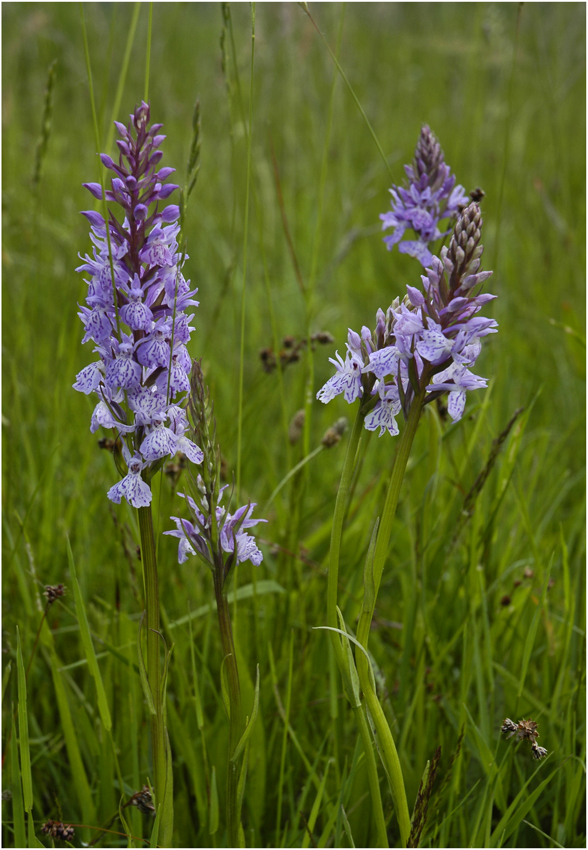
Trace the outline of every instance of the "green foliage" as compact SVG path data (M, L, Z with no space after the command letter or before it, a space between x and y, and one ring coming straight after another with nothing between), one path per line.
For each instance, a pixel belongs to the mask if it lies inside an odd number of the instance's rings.
M393 528L370 640L374 676L398 749L411 811L425 766L442 747L420 846L585 847L584 507L585 9L581 4L389 4L309 6L361 105L398 183L425 121L433 128L460 183L484 188L484 268L492 268L499 334L488 340L478 364L492 388L469 395L464 421L448 425L442 409L429 404L419 426ZM348 327L373 326L375 311L419 281L415 260L384 249L377 216L388 207L389 174L361 113L309 18L297 4L259 4L255 21L255 69L250 103L251 21L249 5L173 4L154 4L149 89L152 117L165 126L164 164L178 167L179 183L188 160L193 190L184 212L188 275L200 293L190 354L203 359L230 484L240 456L240 490L269 521L262 533L263 565L239 565L230 600L244 707L257 706L249 730L242 818L246 846L374 846L375 836L364 752L331 655L326 626L326 571L331 520L347 440L317 453L282 485L265 514L263 505L339 416L356 416L341 398L324 407L313 396L332 371L327 358L343 348ZM13 665L3 705L3 742L11 800L3 800L4 846L32 845L25 812L33 798L35 836L48 818L110 829L101 846L147 846L154 820L126 802L150 780L149 711L142 691L137 642L144 602L136 516L105 497L119 473L88 428L93 401L70 389L76 374L92 358L75 311L87 288L74 268L91 243L80 211L94 204L80 184L99 178L79 11L77 4L4 4L3 356L4 663ZM153 480L162 634L173 649L167 681L167 722L173 761L174 837L178 846L224 846L228 726L222 698L221 655L210 572L194 559L178 567L175 541L161 534L183 507L167 474ZM123 120L144 94L148 6L90 3L84 10L102 150L112 154L111 117ZM351 639L362 608L363 570L375 521L381 514L396 443L366 435L360 445L341 551L338 602ZM267 374L258 352L325 329L337 340ZM528 743L500 740L504 717L535 719L549 758L535 765ZM238 420L249 107L253 116L243 349L243 416ZM62 582L70 593L50 606L37 643L43 586ZM400 843L388 786L379 770L390 846ZM303 438L292 446L287 425L301 408L307 413ZM75 844L97 838L95 830L76 828ZM53 61L50 134L46 71ZM38 138L42 139L42 169L36 167Z

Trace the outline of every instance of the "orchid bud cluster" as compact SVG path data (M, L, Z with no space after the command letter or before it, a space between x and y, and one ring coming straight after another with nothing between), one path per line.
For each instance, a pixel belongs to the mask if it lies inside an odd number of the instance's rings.
M462 185L455 185L456 179L448 165L444 161L444 154L437 140L429 127L424 125L415 150L414 164L405 166L409 186L405 188L394 185L390 188L392 210L380 215L383 230L394 228L393 234L383 238L389 251L398 243L399 252L416 257L424 267L430 265L433 256L428 245L445 235L438 226L442 219L449 219L451 224L468 201ZM413 229L416 239L402 241L405 231Z
M179 186L164 182L176 169L158 166L163 154L159 148L164 139L161 123L149 126L150 108L144 101L132 114L128 126L114 122L120 135L118 164L106 154L101 155L102 164L114 174L110 190L105 190L105 200L120 207L122 222L109 210L108 227L103 216L94 210L82 213L90 221L93 256L85 255L77 271L87 274L88 296L79 313L85 332L82 343L92 340L98 359L79 372L73 389L99 397L90 422L92 434L100 427L115 430L122 440L122 452L128 470L126 476L108 491L108 498L119 504L123 496L133 507L146 507L153 499L148 480L165 459L181 451L194 463L202 462L202 450L186 436L189 423L179 395L188 391L191 361L186 347L193 329L186 309L199 305L181 271L186 256L178 253L179 206L171 204L160 210L160 206ZM103 200L102 187L96 183L83 184L97 200Z
M199 555L220 579L221 586L229 579L234 565L249 560L257 567L264 558L253 537L246 530L265 520L251 518L257 503L250 503L237 509L234 514L230 514L227 507L221 506L223 495L228 485L220 486L221 453L216 438L216 422L200 363L194 360L192 370L190 395L188 405L195 438L203 448L203 461L201 469L194 482L191 495L178 493L187 501L191 520L171 516L177 528L163 533L179 539L178 562L183 564L190 555Z
M380 430L380 436L387 430L392 436L400 433L395 417L402 411L406 420L415 396L424 393L423 405L448 393L448 412L454 422L463 416L467 390L487 387L486 380L470 372L480 354L482 338L497 331L497 321L477 315L483 306L497 296L481 293L481 287L493 272L480 270L483 247L481 243L482 218L478 204L472 203L460 210L449 245L442 248L439 258L433 255L422 279L422 289L407 285L407 293L401 302L397 297L386 312L378 310L374 332L364 326L360 335L349 328L346 357L329 358L338 371L318 392L317 398L325 403L342 393L349 404L360 398L366 430ZM438 170L445 174L442 155Z

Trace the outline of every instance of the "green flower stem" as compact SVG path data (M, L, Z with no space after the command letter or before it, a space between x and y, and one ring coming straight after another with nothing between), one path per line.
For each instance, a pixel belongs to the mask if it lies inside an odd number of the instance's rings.
M372 603L362 613L358 630L358 639L367 649L367 641L384 566L388 553L390 538L400 492L404 477L408 460L422 411L428 380L421 379L422 388L412 403L407 421L403 430L397 450L382 516L379 527L373 563L373 576L375 592Z
M366 707L362 705L353 709L364 748L366 759L366 764L372 797L373 811L377 834L377 842L376 846L385 848L389 847L381 797L377 767L372 736L368 724L365 713Z
M349 440L336 501L332 527L328 577L327 600L327 615L328 625L332 628L339 628L339 624L337 612L337 598L339 567L342 533L347 504L347 500L355 466L355 461L362 433L364 418L359 407ZM331 636L336 656L340 669L345 668L345 664L339 638L336 634L331 632Z
M337 593L341 542L348 497L364 422L364 416L359 407L348 445L336 501L332 528L328 578L327 601L327 613L328 625L332 628L339 628L337 609ZM374 816L376 824L378 847L388 847L386 828L383 812L376 762L371 734L366 719L364 706L358 705L353 708L364 748L370 786ZM344 684L345 693L349 695L354 692L339 636L336 632L329 632L336 659Z
M243 732L240 685L236 655L231 626L228 600L221 569L216 568L214 575L215 592L225 670L227 674L230 710L229 717L229 753L227 763L227 812L228 846L235 848L241 846L239 838L240 816L238 798L239 768L241 758L233 763L232 758Z
M364 603L357 631L357 639L367 651L370 629L384 566L388 552L392 528L400 492L408 460L422 411L427 382L423 375L422 388L412 403L408 418L398 446L377 539L373 564L373 588L369 601L364 597ZM383 760L389 776L403 845L406 847L410 835L411 823L401 767L393 737L381 705L373 688L369 673L367 657L359 651L356 658L361 688L370 711L377 732Z
M151 506L139 508L138 510L147 617L147 675L156 711L155 715L151 715L151 725L154 785L157 807L161 806L164 798L166 782L166 759L165 736L161 687L160 644L161 638L159 632L160 624L157 565Z

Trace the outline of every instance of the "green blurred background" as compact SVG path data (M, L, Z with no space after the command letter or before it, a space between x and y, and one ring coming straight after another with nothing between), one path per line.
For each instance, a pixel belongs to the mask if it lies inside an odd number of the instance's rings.
M438 506L420 506L433 472L418 462L398 524L397 551L409 553L423 521L435 539L437 509L449 537L459 515L446 507L455 495L466 494L513 413L534 400L504 499L499 463L484 507L491 515L493 555L488 558L483 606L496 660L517 675L523 643L537 603L551 556L553 620L544 615L526 687L548 704L562 664L569 672L551 712L578 711L569 743L554 719L539 741L563 759L580 754L585 730L580 686L583 671L585 347L585 6L579 3L373 4L310 4L311 13L340 60L400 184L423 123L431 125L460 184L484 189L484 267L495 270L488 289L500 296L491 308L501 330L487 341L476 371L491 381L491 394L475 424L483 392L469 394L464 424L445 437ZM111 459L88 431L93 402L70 388L77 372L93 358L75 311L86 295L76 256L90 249L87 222L78 212L94 206L81 183L99 178L78 4L3 3L3 469L5 656L14 653L14 626L20 624L26 659L38 625L38 594L43 584L67 582L66 538L68 534L96 631L106 634L113 604L134 617L141 607L105 494L117 476ZM278 340L327 329L336 342L314 353L314 393L333 372L327 358L344 349L347 327L374 326L376 310L420 281L417 261L385 250L378 215L389 208L390 175L359 112L334 65L310 20L296 3L256 6L252 147L252 182L247 261L242 482L245 496L262 504L301 455L301 445L289 446L284 425L304 404L306 358L285 368L281 396L279 375L264 373L258 352L273 344L272 311ZM201 172L186 218L187 272L200 297L190 353L202 358L215 403L220 443L230 471L235 468L251 34L250 4L232 4L236 65L228 61L229 93L221 62L221 7L208 3L154 4L149 98L152 120L165 124L164 165L175 165L182 184L190 145L193 104L199 97L202 121ZM294 689L301 734L312 762L321 739L307 704L326 674L312 626L324 622L324 570L330 521L342 460L342 446L320 453L296 490L285 487L269 512L260 577L277 580L289 593L263 602L260 635L242 634L250 675L259 660L267 677L269 641L281 676L287 669L287 634L293 627L301 680ZM433 657L441 703L408 701L398 712L410 800L452 710L456 729L465 691L456 680L467 656L452 639L475 610L457 603L464 573L433 557L428 578L390 577L381 592L379 612L384 621L405 623L413 586L420 592L414 647L393 630L381 640L379 660L391 689L404 657L407 701ZM134 7L131 3L84 5L103 148L106 140ZM370 440L347 552L349 622L353 622L353 592L360 593L360 564L394 447L389 436ZM193 564L177 569L173 540L159 538L163 605L171 621L210 599L209 579ZM54 756L42 741L56 730L48 670L40 658L31 675L39 771ZM142 5L117 120L123 120L144 95L148 5ZM563 815L574 777L561 770L556 807L545 800L540 827L566 846L583 846L576 815ZM472 684L471 697L493 751L501 712L516 711L490 671L485 682ZM39 185L33 185L48 66L57 59L52 122ZM313 448L336 417L353 415L341 398L328 406L314 402L309 447ZM303 283L308 284L316 244L316 294L308 314L285 235L275 174ZM157 494L156 525L162 531L178 508L167 482ZM279 722L270 684L266 685L268 753L280 746ZM527 564L535 565L536 584L513 591L513 577ZM80 657L80 647L61 636L58 650L70 664ZM277 767L269 755L267 808L271 814ZM324 192L319 179L334 90ZM476 834L462 823L445 841L473 841ZM294 754L289 770L293 801L301 767ZM520 847L546 840L521 826ZM565 540L571 569L565 586L560 537ZM81 670L77 684L91 698L90 678ZM426 452L429 438L424 427L414 456ZM117 513L133 534L133 516L122 507ZM59 765L62 807L68 767ZM65 612L55 629L76 622ZM39 789L48 813L53 795ZM439 647L452 645L451 663ZM239 581L252 581L248 566ZM408 705L416 712L406 727Z

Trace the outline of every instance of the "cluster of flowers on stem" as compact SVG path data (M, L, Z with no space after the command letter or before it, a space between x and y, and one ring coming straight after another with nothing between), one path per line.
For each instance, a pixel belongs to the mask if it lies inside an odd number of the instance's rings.
M264 558L253 536L248 533L248 529L265 520L251 518L257 503L250 503L239 508L232 514L220 503L228 485L220 486L221 454L216 438L216 422L199 361L193 361L191 385L188 407L195 437L203 449L203 460L201 471L194 480L191 494L178 494L187 500L191 520L171 516L177 528L163 533L179 539L178 562L183 563L192 555L199 555L216 575L221 587L229 580L234 565L249 560L257 567Z
M454 422L463 415L467 390L487 387L487 381L471 371L480 353L482 337L497 331L497 321L477 315L482 307L497 296L481 293L482 286L493 272L480 270L483 247L481 243L482 219L478 203L471 203L459 209L457 220L448 246L442 247L439 258L433 255L421 278L422 289L408 285L404 300L395 299L386 312L378 310L374 332L364 326L360 335L349 328L345 360L337 352L336 359L330 358L337 371L318 392L317 398L325 403L342 393L349 404L360 398L366 429L398 434L397 415L402 411L406 419L415 396L422 396L424 405L448 393L448 412ZM423 175L430 174L435 163L443 170L442 153L436 143L428 146L421 145ZM432 164L424 157L428 150L434 160Z
M193 329L186 309L199 305L181 271L186 256L179 253L179 206L171 204L160 210L160 203L166 201L178 185L163 182L176 170L169 167L157 168L161 159L161 124L150 125L150 106L143 102L132 114L128 126L117 122L119 157L117 164L106 153L101 155L102 164L114 173L110 190L103 191L100 183L83 184L96 199L110 202L121 210L122 221L109 209L108 221L96 211L83 212L91 224L90 237L94 245L91 258L87 253L77 271L87 274L88 294L79 314L85 328L83 343L92 340L98 359L80 371L73 386L78 391L99 396L90 424L92 433L100 427L115 430L122 441L122 451L127 470L122 479L107 492L110 499L119 504L123 496L134 507L147 507L153 498L148 481L164 460L180 451L196 464L204 458L199 447L186 436L188 421L180 396L189 390L191 361L186 347Z
M522 720L515 724L511 719L506 718L500 730L509 738L516 736L518 741L526 740L530 741L532 754L534 759L539 760L547 756L548 752L545 748L539 746L535 741L539 735L537 729L538 725L535 721L529 720Z
M383 230L393 228L393 233L383 239L390 251L397 244L400 252L417 258L424 267L432 262L432 254L428 245L445 235L438 229L441 219L448 219L450 224L455 220L461 207L465 206L467 199L464 188L460 185L455 186L456 180L449 167L444 161L444 155L439 143L426 124L422 129L415 151L413 164L404 166L409 182L406 188L394 185L390 188L392 210L380 215ZM416 239L402 241L406 230L413 230Z

